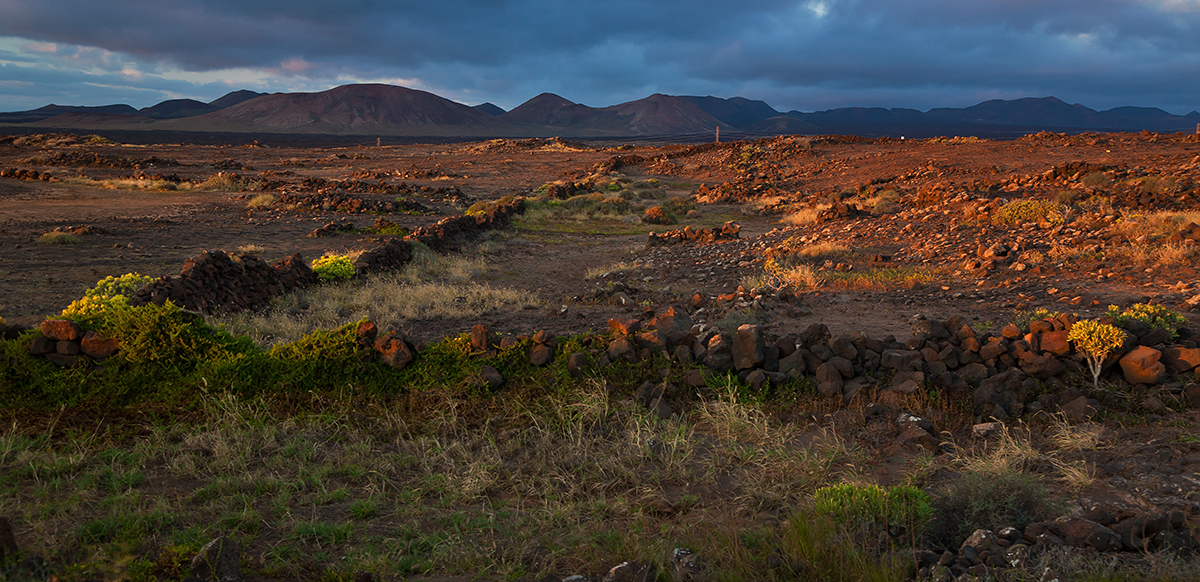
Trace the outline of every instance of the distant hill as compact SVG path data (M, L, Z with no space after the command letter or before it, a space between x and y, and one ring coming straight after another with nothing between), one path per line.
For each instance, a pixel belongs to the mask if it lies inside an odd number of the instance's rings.
M144 108L137 112L141 115L153 119L171 119L201 115L215 111L220 109L210 104L190 99L178 99L165 101L150 107Z
M251 99L262 96L267 94L246 90L236 90L208 103L218 109L222 109L230 107Z
M350 134L373 135L459 135L466 136L507 134L509 128L492 115L427 92L384 84L358 84L341 86L319 93L280 93L256 97L218 111L199 116L161 122L163 129L199 131Z
M489 102L486 102L472 107L475 109L495 116L504 114L505 110Z
M823 133L855 133L866 135L908 135L916 137L935 135L1018 135L1042 130L1063 131L1193 131L1200 120L1200 114L1194 111L1184 116L1173 115L1156 108L1120 107L1103 111L1094 110L1080 104L1068 104L1054 97L1012 99L1010 100L991 100L966 108L936 108L924 113L916 109L844 108L808 113L789 111L785 115L814 125Z
M121 104L102 106L61 106L52 104L33 110L20 112L0 113L0 123L32 123L49 119L62 114L131 115L138 115L138 110L128 105Z
M187 99L168 100L139 111L127 105L84 107L49 105L32 111L0 113L0 126L72 130L263 133L344 136L425 136L441 138L521 137L630 138L703 140L718 128L740 137L791 134L855 134L867 136L897 136L974 135L982 137L1013 137L1042 130L1074 132L1091 131L1195 131L1200 114L1174 115L1157 108L1121 107L1101 111L1049 97L986 101L967 108L937 108L924 112L915 109L850 107L810 112L780 112L763 101L736 97L654 95L606 107L591 107L545 92L508 111L489 103L469 107L427 92L384 84L354 84L315 93L261 93L245 90L234 91L208 103Z
M602 108L595 108L571 102L555 94L543 93L502 115L499 119L518 124L551 128L563 135L574 136L593 135L597 136L648 135L666 135L712 132L722 122L686 98L657 94L638 100Z

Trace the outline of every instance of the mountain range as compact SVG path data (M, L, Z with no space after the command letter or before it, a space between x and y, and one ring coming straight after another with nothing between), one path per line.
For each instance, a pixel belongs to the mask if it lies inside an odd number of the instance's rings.
M706 139L719 129L731 138L789 134L851 134L874 136L976 135L982 137L1013 137L1042 130L1076 133L1086 131L1152 131L1167 132L1200 130L1200 112L1174 115L1157 108L1121 107L1099 111L1051 97L986 101L967 108L938 108L927 111L899 108L843 108L812 112L778 111L759 99L658 95L601 108L575 103L552 93L542 93L508 112L490 102L470 107L424 91L384 84L354 84L315 93L259 93L242 89L207 103L188 99L173 99L140 110L127 105L92 107L50 105L34 110L0 114L0 130L16 128L82 130L201 132L351 136L510 137L643 138Z

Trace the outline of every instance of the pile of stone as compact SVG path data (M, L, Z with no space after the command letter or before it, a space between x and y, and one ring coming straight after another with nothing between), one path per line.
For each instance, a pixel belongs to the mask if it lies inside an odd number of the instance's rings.
M699 362L715 373L737 372L741 381L758 387L804 376L812 377L820 393L849 401L862 392L883 405L901 406L907 395L932 385L951 391L971 391L977 418L1004 420L1040 410L1060 410L1077 419L1088 418L1103 409L1106 390L1087 395L1063 380L1090 379L1080 354L1066 340L1071 321L1069 316L1032 322L1027 332L1011 324L998 333L976 331L956 316L944 321L917 319L912 324L912 338L902 342L890 335L877 339L860 334L832 337L826 325L816 323L799 333L770 338L755 324L741 325L733 334L702 324L696 325L682 308L668 307L651 320L611 320L610 326L615 336L597 362L601 366L617 360L639 361L664 351L676 360L687 363ZM1170 334L1136 321L1124 321L1125 344L1108 358L1105 369L1110 381L1144 385L1151 394L1142 404L1152 410L1163 410L1168 400L1200 407L1200 383L1161 384L1170 376L1192 372L1200 365L1200 351L1188 330L1181 330L1181 339L1169 345ZM694 369L688 384L704 386L706 373ZM1041 383L1056 384L1061 390L1040 390Z
M84 167L137 169L159 167L171 167L180 165L175 159L153 157L132 159L105 155L94 152L81 151L67 152L58 151L51 154L42 154L18 160L17 163L42 166L75 166Z
M304 193L284 191L277 195L274 204L319 210L326 210L350 213L391 213L395 212L408 213L425 213L432 212L429 208L415 201L406 199L390 200L378 200L353 196L340 189L330 189L315 193ZM449 196L457 192L457 188L442 188L437 189L436 194Z
M547 185L546 194L551 199L565 200L574 196L581 192L585 193L591 191L595 183L591 179L577 182L571 181L551 183Z
M1023 530L1009 526L997 532L977 529L956 551L947 550L940 555L926 554L917 578L942 582L960 579L986 579L1006 570L1026 569L1031 561L1054 549L1066 547L1092 550L1105 553L1120 552L1151 552L1164 551L1178 554L1200 551L1200 543L1186 524L1183 511L1156 512L1116 516L1103 509L1096 509L1079 517L1060 517L1051 521L1032 523ZM1043 575L1040 579L1049 579L1054 576Z
M270 264L252 255L231 256L222 251L208 251L186 261L179 275L163 277L135 293L130 305L162 304L168 300L185 309L203 313L217 313L267 308L270 298L317 283L318 279L301 255L297 254ZM456 238L478 234L484 230L505 227L513 215L524 212L524 199L516 200L499 204L489 212L476 215L464 215L445 219L431 226L419 228L403 240L392 239L359 255L354 264L358 272L368 273L399 269L412 259L412 240L436 248L446 247ZM317 231L353 231L353 225L345 221L328 225Z
M627 166L634 166L641 165L647 161L643 156L632 154L614 156L604 162L597 165L595 169L596 173L606 174L620 169Z
M837 202L830 207L819 212L817 216L817 224L836 220L856 218L862 216L866 216L871 213L864 210L853 204L848 204Z
M64 320L46 320L41 323L40 330L43 335L32 342L29 349L31 355L44 357L57 366L66 368L79 367L88 368L118 352L120 348L118 341L90 331L85 331L76 322Z
M130 305L162 304L169 300L182 308L198 312L215 313L266 308L272 297L314 284L319 280L299 253L269 264L253 255L231 256L222 251L208 251L186 261L179 275L164 277L137 291L131 300Z
M51 181L55 179L49 172L40 172L36 170L26 169L7 168L5 169L0 169L0 178L11 178L32 181Z
M308 236L313 238L332 236L345 233L353 233L357 230L352 222L343 217L340 221L333 221L326 224L313 230Z
M410 261L412 257L412 245L407 240L391 239L381 245L363 253L353 262L357 273L367 273L397 270Z
M696 229L690 226L662 233L649 232L646 246L665 246L691 242L701 244L711 243L724 240L732 240L740 238L740 225L732 221L728 221L719 229L704 228Z
M473 236L488 230L507 227L512 216L525 213L524 199L518 198L513 200L499 203L488 212L477 214L448 217L428 226L416 228L406 239L421 243L435 249L446 248L456 239L468 236Z

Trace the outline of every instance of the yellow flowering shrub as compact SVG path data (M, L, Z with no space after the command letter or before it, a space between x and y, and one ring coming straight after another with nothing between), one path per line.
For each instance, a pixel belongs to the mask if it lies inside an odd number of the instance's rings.
M154 278L136 273L129 273L118 277L109 276L101 280L91 289L87 290L82 298L73 302L61 313L60 317L75 321L88 328L101 328L111 321L114 314L119 310L130 309L129 300L137 290L153 282Z
M355 268L349 257L345 255L327 255L318 258L313 261L312 270L322 281L343 280L349 279L355 275Z
M1137 303L1122 311L1115 304L1108 307L1107 315L1117 322L1132 319L1146 323L1152 327L1163 329L1169 332L1172 338L1177 337L1177 330L1187 325L1189 320L1162 305Z
M1094 386L1098 386L1098 379L1101 371L1101 367L1108 354L1120 348L1124 340L1124 332L1112 325L1090 320L1084 320L1074 323L1068 335L1068 339L1075 344L1076 350L1082 352L1087 359L1090 370L1093 374Z
M994 218L995 222L999 224L1019 224L1023 222L1039 222L1043 220L1055 225L1064 224L1067 208L1055 202L1040 200L1025 199L1013 201L999 208Z

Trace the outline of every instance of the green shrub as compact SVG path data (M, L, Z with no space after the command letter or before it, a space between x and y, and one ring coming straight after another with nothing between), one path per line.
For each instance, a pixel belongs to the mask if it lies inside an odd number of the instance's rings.
M936 547L957 549L976 529L998 530L1010 526L1022 529L1035 522L1046 520L1057 514L1058 509L1043 486L1031 475L1009 471L995 472L967 472L935 492L932 503L933 515L929 529L929 537Z
M1006 224L1015 225L1024 222L1040 222L1044 220L1055 225L1062 224L1065 220L1066 209L1062 205L1049 201L1025 199L1027 200L1017 200L1004 205L997 211L994 220L997 224Z
M56 230L42 234L37 241L40 244L76 244L80 242L80 239L76 236L70 233Z
M349 257L345 255L325 255L314 260L312 266L313 272L323 281L347 280L353 277L355 273L355 267Z
M1110 305L1106 314L1118 323L1131 319L1143 322L1155 328L1163 329L1169 332L1173 338L1178 336L1178 329L1188 326L1188 320L1179 314L1161 305L1153 304L1137 303L1122 311L1115 305Z
M1030 322L1057 318L1061 313L1052 311L1040 307L1032 310L1019 310L1014 312L1013 319L1013 323L1023 330L1028 331Z
M129 299L140 289L153 282L155 278L135 273L128 273L119 277L109 276L101 280L91 289L87 290L82 298L72 302L59 316L77 322L89 329L101 329L110 325L112 318L124 310L129 309Z
M914 542L920 536L933 514L929 495L917 488L909 486L894 486L885 488L875 485L861 486L843 483L818 489L814 494L816 510L831 517L839 525L863 531L867 534L866 539L877 539L884 533L898 538L902 532L908 532Z
M495 210L497 203L496 201L479 201L472 204L463 214L470 216L485 215Z

